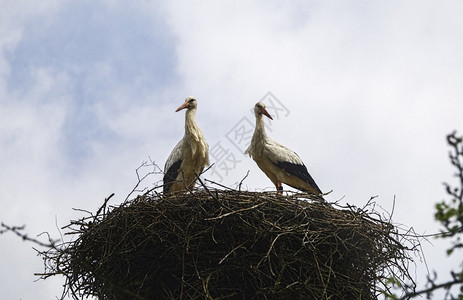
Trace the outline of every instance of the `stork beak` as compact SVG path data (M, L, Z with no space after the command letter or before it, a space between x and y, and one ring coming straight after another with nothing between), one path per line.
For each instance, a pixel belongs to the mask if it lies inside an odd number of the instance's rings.
M273 119L270 114L269 114L265 108L262 108L261 110L262 114L263 114L272 120L273 120Z
M184 102L181 106L177 108L175 112L177 112L183 109L188 108L189 108L189 104L188 102Z

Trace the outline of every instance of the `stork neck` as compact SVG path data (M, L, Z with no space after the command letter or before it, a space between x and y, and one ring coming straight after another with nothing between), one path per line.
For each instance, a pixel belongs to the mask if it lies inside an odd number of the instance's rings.
M192 110L187 110L185 114L185 136L189 137L194 136L196 136L198 129L199 129L195 120L196 109L190 109Z
M263 139L267 137L265 130L265 124L264 119L262 115L257 115L256 118L256 125L254 133L255 138L260 137L258 138Z

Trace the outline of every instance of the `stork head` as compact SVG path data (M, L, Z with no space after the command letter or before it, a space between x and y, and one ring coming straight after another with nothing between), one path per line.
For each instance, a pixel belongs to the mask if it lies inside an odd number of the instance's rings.
M176 109L176 113L177 112L186 108L186 109L190 110L192 109L196 109L197 105L197 100L193 97L187 97L182 105Z
M267 112L265 104L261 102L257 102L254 108L254 110L256 117L258 117L264 115L273 120L273 119L269 113Z

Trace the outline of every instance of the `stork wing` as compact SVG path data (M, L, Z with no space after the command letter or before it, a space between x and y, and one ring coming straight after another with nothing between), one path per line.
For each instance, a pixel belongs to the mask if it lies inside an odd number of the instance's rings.
M164 168L163 187L163 193L169 193L170 188L177 178L182 161L182 157L181 156L182 152L182 148L183 138L174 148L167 160Z
M273 164L282 169L288 173L301 179L306 182L320 193L322 193L320 189L312 178L303 162L295 152L280 144L273 141L265 145L264 150L264 154Z

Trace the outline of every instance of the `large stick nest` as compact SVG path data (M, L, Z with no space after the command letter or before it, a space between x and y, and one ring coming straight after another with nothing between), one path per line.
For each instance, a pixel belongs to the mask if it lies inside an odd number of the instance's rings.
M410 279L405 265L410 261L407 248L402 245L396 228L377 213L352 207L343 207L312 200L302 194L278 195L274 193L205 190L166 197L157 194L140 196L117 207L106 208L106 203L96 214L72 222L66 227L74 237L73 241L40 253L45 259L45 277L58 274L64 275L66 279L64 295L70 295L76 299L93 296L102 299L274 299L376 299L380 292L386 290L387 277Z

